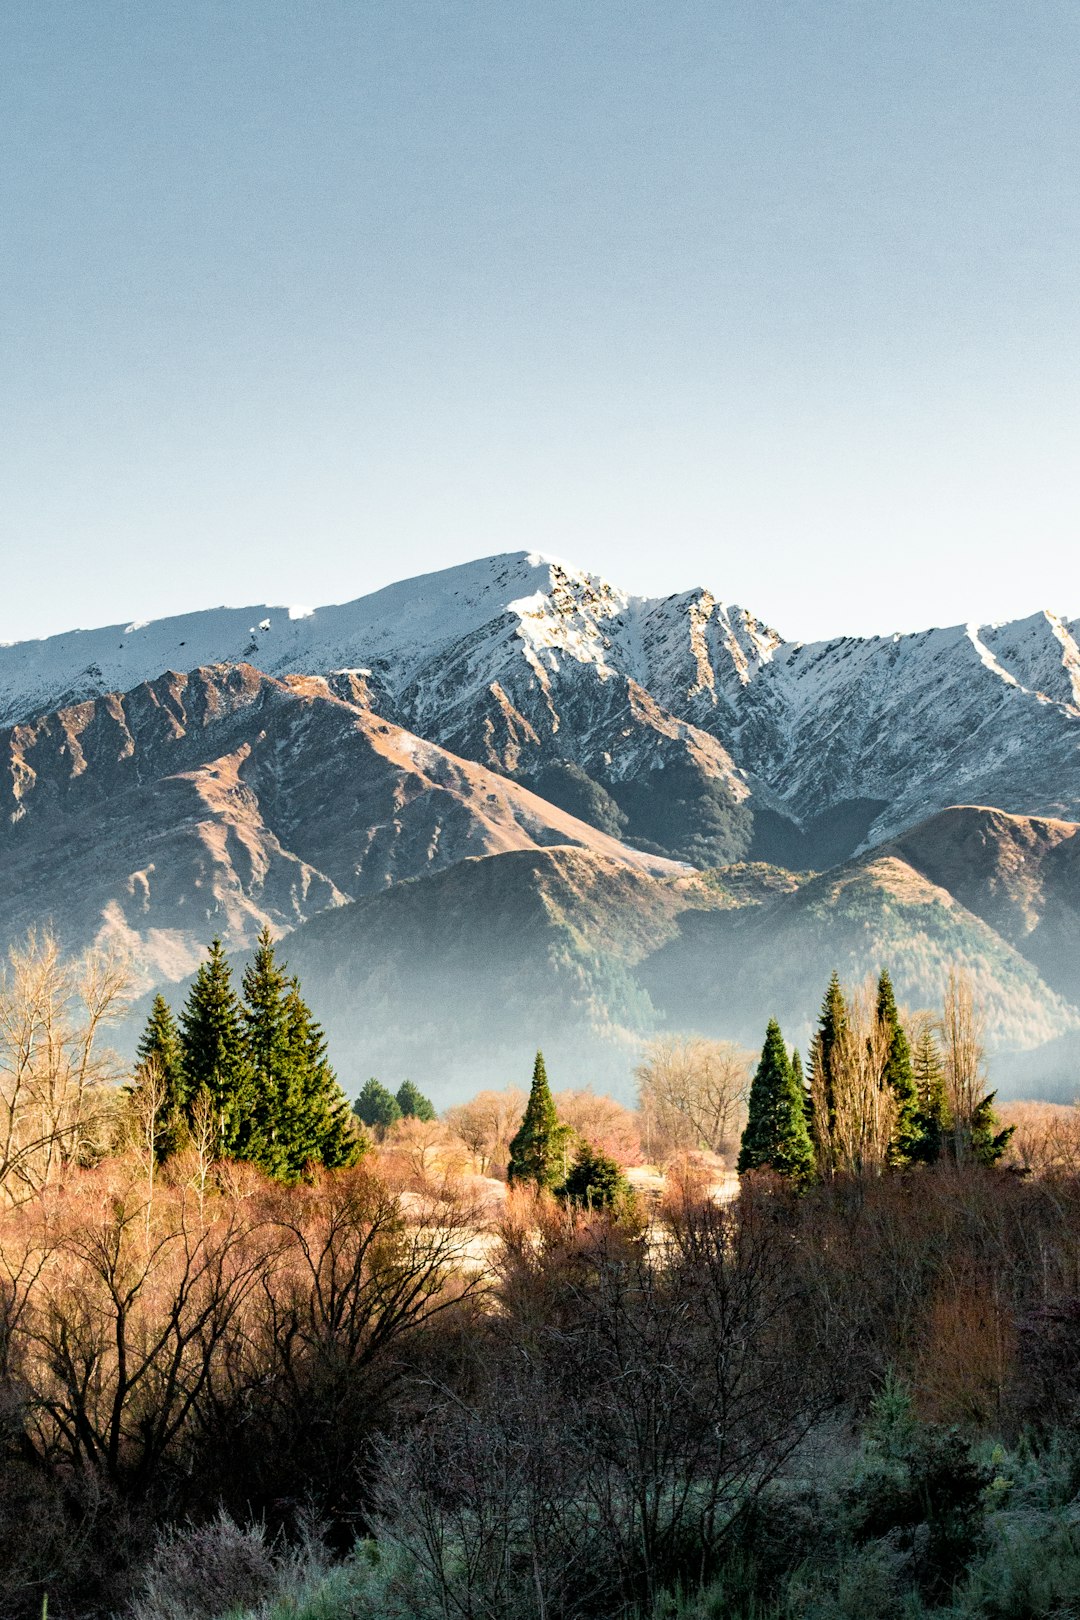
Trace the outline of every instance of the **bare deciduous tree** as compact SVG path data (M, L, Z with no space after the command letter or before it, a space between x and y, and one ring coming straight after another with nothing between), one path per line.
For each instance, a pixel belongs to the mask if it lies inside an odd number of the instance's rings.
M733 1043L672 1035L651 1042L637 1073L646 1153L652 1159L662 1159L677 1151L700 1148L729 1157L737 1148L745 1117L754 1056Z
M10 1203L25 1200L56 1180L66 1164L79 1162L95 1145L111 1101L109 1085L120 1073L116 1058L100 1046L102 1032L123 1012L130 983L124 961L107 951L91 950L75 961L64 960L53 935L30 933L23 948L13 948L0 987L0 1197Z
M985 1015L976 998L972 977L967 971L951 968L948 975L941 1023L942 1053L946 1090L958 1152L967 1138L978 1106L986 1092L985 1053Z
M810 1053L811 1082L810 1095L817 1166L821 1175L879 1173L886 1167L896 1116L896 1100L885 1076L889 1052L889 1034L876 1015L876 983L871 977L856 989L844 991L845 1016L827 1055L823 1056L820 1036L815 1034Z
M468 1102L449 1109L444 1116L447 1126L464 1144L472 1156L480 1174L487 1174L505 1167L509 1152L509 1145L520 1124L526 1101L526 1094L516 1087L501 1091L483 1091Z

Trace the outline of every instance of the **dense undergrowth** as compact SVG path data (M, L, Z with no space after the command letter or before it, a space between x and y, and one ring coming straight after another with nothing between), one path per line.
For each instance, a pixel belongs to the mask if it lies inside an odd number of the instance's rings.
M515 1193L493 1231L451 1184L396 1199L365 1165L286 1190L222 1166L209 1181L142 1177L134 1163L107 1162L3 1218L0 1345L0 1614L59 1617L214 1620L227 1616L425 1620L847 1620L937 1615L1001 1620L1077 1614L1080 1565L1080 1182L956 1165L796 1190L754 1175L735 1204L719 1208L686 1184L647 1224L638 1211L610 1219Z

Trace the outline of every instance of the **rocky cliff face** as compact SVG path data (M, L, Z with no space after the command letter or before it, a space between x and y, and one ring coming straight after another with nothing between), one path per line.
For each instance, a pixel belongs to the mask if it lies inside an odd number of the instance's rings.
M9 940L31 925L54 919L70 946L105 936L125 945L149 977L181 977L214 933L236 947L247 943L265 922L281 933L329 907L472 857L554 845L579 845L646 872L673 869L669 862L636 852L474 762L459 759L338 695L318 676L277 680L241 663L161 676L129 692L71 706L0 734L0 869L0 933Z
M270 674L317 674L347 683L382 715L428 740L501 772L529 777L554 760L572 761L619 797L621 786L675 766L714 786L732 808L750 802L764 837L778 814L789 833L803 832L807 857L819 857L822 818L836 831L840 814L847 850L881 841L954 802L986 802L1016 813L1072 816L1080 812L1080 625L1046 612L1005 626L970 625L910 635L804 644L784 640L752 615L701 589L661 599L634 598L586 572L532 553L491 558L398 584L341 607L220 609L176 619L86 632L0 648L0 714L10 722L106 691L129 689L169 669L243 660ZM628 830L650 839L647 821ZM735 836L725 858L742 853Z

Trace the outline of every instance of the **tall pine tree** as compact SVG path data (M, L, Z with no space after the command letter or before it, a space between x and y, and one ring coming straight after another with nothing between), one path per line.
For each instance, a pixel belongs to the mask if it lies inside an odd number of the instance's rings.
M510 1145L509 1154L508 1179L511 1184L530 1183L541 1189L551 1189L564 1180L567 1172L566 1156L571 1130L560 1123L548 1082L542 1053L537 1051L530 1094L522 1122Z
M295 1127L293 1116L298 1108L297 1096L303 1077L290 1044L286 1002L289 986L284 970L278 965L269 930L264 927L258 938L254 954L244 973L242 982L245 1044L251 1075L252 1125L246 1155L272 1176L284 1176L292 1156L290 1136Z
M206 961L200 966L181 1014L180 1025L184 1080L189 1099L204 1087L211 1099L217 1135L216 1151L224 1157L247 1159L257 1137L254 1092L241 1007L232 985L231 972L219 939L212 941Z
M804 1090L792 1067L778 1022L770 1020L760 1061L751 1085L747 1125L743 1135L737 1168L740 1174L766 1167L778 1174L799 1182L810 1180L814 1170L814 1154L807 1127Z
M917 1098L917 1120L919 1139L913 1158L918 1162L935 1164L943 1153L951 1125L943 1063L930 1021L924 1020L917 1036L912 1055L912 1066Z
M299 1079L285 1090L291 1112L282 1127L287 1146L285 1173L291 1180L299 1177L310 1164L320 1164L331 1170L356 1163L364 1148L352 1123L351 1111L328 1059L325 1036L302 997L298 981L292 979L285 1002L290 1073Z
M894 1102L895 1116L888 1152L889 1162L895 1166L903 1166L918 1158L923 1134L919 1117L918 1097L908 1039L900 1020L891 979L886 969L879 976L876 1006L876 1021L884 1058L883 1081L890 1088Z
M838 974L833 971L822 1004L817 1028L812 1039L810 1051L810 1133L818 1170L823 1175L831 1174L833 1167L833 1135L836 1119L834 1088L834 1054L848 1036L848 1013Z
M153 1133L154 1152L160 1163L177 1151L185 1136L185 1112L188 1090L184 1074L183 1053L179 1034L171 1009L159 993L154 999L143 1033L138 1044L132 1094L136 1097L144 1088L153 1087L155 1094Z

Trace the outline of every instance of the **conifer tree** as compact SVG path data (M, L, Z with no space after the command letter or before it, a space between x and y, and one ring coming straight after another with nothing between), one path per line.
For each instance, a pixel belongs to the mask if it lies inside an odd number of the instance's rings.
M298 981L292 979L286 996L285 1009L289 1074L299 1078L283 1092L288 1110L281 1123L286 1145L284 1174L290 1179L298 1178L309 1164L320 1164L331 1170L356 1163L364 1148L351 1122L351 1111L328 1059L325 1035L301 996Z
M941 1155L951 1126L943 1064L930 1022L924 1022L917 1037L912 1055L913 1079L916 1087L918 1140L913 1157L917 1162L936 1163Z
M821 1174L830 1174L833 1167L833 1138L836 1116L834 1089L834 1054L843 1046L848 1034L848 1013L838 975L834 969L822 1003L818 1025L812 1040L810 1052L810 1134L818 1169Z
M814 1154L807 1127L803 1089L796 1077L778 1023L770 1019L760 1061L751 1086L748 1121L743 1136L737 1167L740 1174L766 1166L779 1174L799 1182L810 1180L814 1169Z
M158 994L154 999L144 1030L137 1047L133 1095L145 1086L153 1086L157 1095L153 1125L154 1151L159 1163L171 1156L182 1143L185 1132L184 1112L187 1096L180 1037L171 1009L162 995Z
M981 1099L973 1114L970 1130L970 1144L972 1156L977 1164L991 1168L1000 1161L1016 1128L1014 1124L999 1129L1001 1123L993 1108L996 1092L991 1092Z
M890 975L883 969L878 982L876 1013L879 1039L884 1052L883 1082L891 1089L895 1107L895 1115L889 1147L889 1162L896 1166L907 1164L918 1158L923 1134L919 1117L918 1096L908 1039L900 1020Z
M529 1099L520 1127L510 1144L509 1154L508 1179L510 1183L531 1183L541 1189L551 1189L564 1179L566 1172L565 1159L570 1130L559 1122L548 1082L542 1053L537 1051Z
M416 1087L412 1081L407 1079L402 1083L396 1094L396 1100L404 1118L415 1118L423 1122L433 1122L436 1118L436 1111L430 1100Z
M353 1106L353 1111L363 1124L374 1130L380 1139L395 1124L402 1118L401 1109L394 1095L374 1077L366 1082Z
M251 1075L252 1121L246 1156L272 1176L284 1176L294 1156L292 1139L299 1129L299 1093L303 1083L304 1055L293 1050L285 1006L290 984L277 962L270 932L265 926L258 936L255 952L243 975L243 1016L246 1049Z
M633 1202L633 1191L619 1163L583 1140L579 1145L572 1165L562 1185L557 1188L557 1196L566 1203L586 1209L616 1211L629 1208Z
M219 939L212 941L207 959L199 968L180 1017L184 1080L189 1100L204 1086L211 1100L217 1132L217 1151L228 1158L247 1158L255 1137L254 1096L241 1007L232 985L230 968Z

